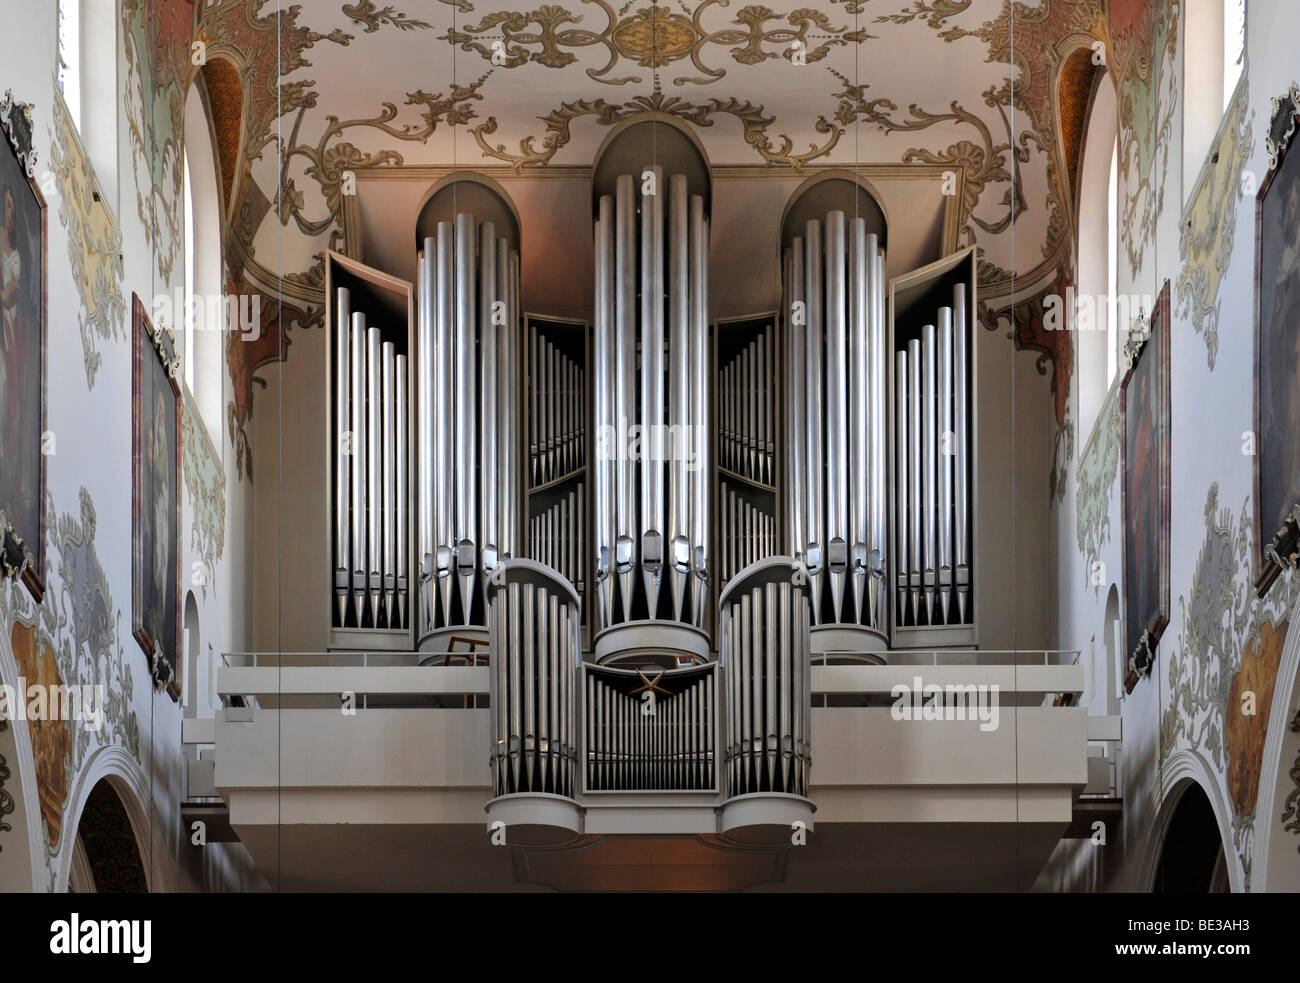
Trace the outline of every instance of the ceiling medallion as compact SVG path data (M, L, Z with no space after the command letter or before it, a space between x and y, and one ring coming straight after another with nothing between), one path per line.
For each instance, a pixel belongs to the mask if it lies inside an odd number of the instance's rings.
M656 5L639 11L635 15L620 23L613 31L611 39L615 48L622 56L634 60L643 67L659 68L690 55L697 42L698 35L691 21L682 15L669 12Z

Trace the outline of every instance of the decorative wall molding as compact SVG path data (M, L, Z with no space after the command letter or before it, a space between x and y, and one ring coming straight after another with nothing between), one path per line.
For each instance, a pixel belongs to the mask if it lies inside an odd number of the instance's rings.
M1100 558L1103 546L1109 541L1111 533L1110 515L1117 486L1116 480L1119 474L1120 452L1124 435L1123 418L1120 410L1119 389L1117 385L1111 387L1090 436L1079 457L1075 495L1077 544L1088 568Z
M226 510L226 474L219 449L213 445L188 387L183 387L182 437L183 476L193 518L190 547L203 567L203 574L200 578L197 571L191 571L191 582L197 582L205 599L216 575L216 564L224 553Z
M78 317L88 389L93 389L96 373L102 361L98 346L100 342L125 341L128 337L125 325L125 301L122 285L124 270L121 232L105 203L93 170L83 149L62 97L54 86L54 124L51 130L51 171L58 186L58 215L67 232L69 263L81 306Z
M1246 162L1253 152L1254 112L1248 113L1248 73L1243 71L1242 81L1221 125L1218 140L1207 161L1196 190L1182 217L1180 228L1179 255L1182 266L1176 285L1179 317L1190 319L1193 327L1205 342L1208 367L1214 370L1219 341L1218 330L1220 307L1219 290L1232 258L1239 206L1243 200L1242 175Z

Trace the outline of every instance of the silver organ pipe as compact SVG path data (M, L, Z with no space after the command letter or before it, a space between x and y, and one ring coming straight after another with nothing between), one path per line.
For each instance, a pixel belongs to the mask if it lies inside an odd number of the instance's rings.
M907 508L909 527L908 566L910 605L914 624L919 606L918 599L921 589L922 551L922 490L922 380L921 341L915 338L908 343L907 349L910 377L908 389L909 401L908 442L908 495Z
M935 330L931 323L922 327L922 399L923 407L922 428L922 458L924 465L922 512L923 558L923 591L927 614L933 610L936 584L935 558L937 535L936 515L937 503L936 485L937 473L937 455L936 411L938 400L936 389Z
M908 519L910 450L909 435L910 377L909 356L906 350L895 352L895 424L894 449L895 471L895 545L897 612L905 612L909 597L910 544Z
M826 288L825 307L826 329L826 389L828 393L843 394L843 398L826 400L827 427L826 462L827 506L826 545L835 620L840 622L848 560L849 531L848 526L847 476L848 456L846 409L853 395L846 387L845 217L843 212L833 210L826 219Z
M809 220L806 225L804 259L805 297L807 326L805 332L805 418L807 425L806 450L809 495L806 504L806 537L802 551L813 586L813 622L819 625L821 618L821 590L824 566L823 506L826 484L823 463L823 426L824 386L822 369L824 337L822 322L823 285L821 223L817 220Z
M789 526L791 555L801 555L806 542L803 525L807 498L808 478L806 460L807 435L804 426L807 408L805 362L806 338L806 315L803 238L796 236L791 246L791 263L787 283L787 310L789 362L787 368L788 387L787 410L787 458L789 462Z
M951 600L952 586L951 546L953 527L952 448L953 436L952 311L947 307L940 309L937 330L937 422L938 441L935 464L938 470L936 516L938 597L941 623L947 623Z
M787 246L785 280L788 333L784 374L788 382L786 433L782 441L793 457L787 475L791 551L806 563L811 579L813 624L856 625L884 636L888 620L882 585L887 549L888 441L894 439L887 408L889 358L886 346L884 256L876 234L868 234L866 220L834 209L822 220L810 219Z
M416 472L419 476L416 512L417 540L416 545L418 597L417 610L425 614L433 610L436 542L435 484L437 479L433 462L441 459L437 449L442 434L437 425L430 427L420 423L418 427ZM417 421L432 421L441 410L435 403L435 367L436 361L433 298L435 294L434 285L437 266L436 239L426 236L419 258L417 290L416 379Z
M394 595L395 617L390 616L389 626L407 626L409 577L408 542L408 498L410 487L407 451L409 444L408 409L408 355L396 355L394 361L394 398L391 410L393 421L394 446L393 461L394 472L393 527L395 550L393 565L395 578Z
M690 419L689 334L690 326L690 258L688 245L689 211L687 180L684 175L676 174L669 178L668 246L669 378L669 425L682 441L687 438ZM670 538L669 577L674 619L681 621L691 561L690 541L693 530L690 522L691 506L688 494L689 473L686 455L678 452L669 462Z
M450 465L452 461L454 366L453 354L454 322L453 314L454 290L453 228L450 222L441 222L437 228L436 257L436 285L431 298L434 318L434 413L432 431L435 453L431 471L422 472L422 481L431 479L435 483L436 506L434 528L436 534L435 565L438 598L436 607L428 608L422 634L433 629L436 610L441 612L443 624L450 624L453 595L453 562L455 550L454 504L455 500L455 471Z
M396 394L394 373L395 367L395 345L391 342L383 342L381 348L381 402L379 407L381 440L380 445L382 456L380 467L382 490L380 521L382 537L382 567L381 606L385 624L392 625L394 620L396 577L396 527L397 491L395 483L397 451L394 412Z
M335 473L335 585L338 626L346 624L351 590L350 545L351 509L350 502L352 455L352 437L349 433L350 426L351 374L349 366L350 342L350 290L341 286L337 291L335 354L335 434L334 451Z
M692 364L692 421L698 435L696 469L691 473L694 489L692 500L694 526L693 589L692 623L702 628L706 625L705 605L708 600L708 498L711 473L708 436L709 430L709 395L707 385L708 294L709 220L704 213L703 198L692 194L690 203L691 243L693 254L691 260L691 326L693 359Z
M887 379L889 368L886 344L885 271L885 254L874 233L867 237L867 260L874 263L874 275L871 279L869 295L868 366L870 385L870 413L874 430L883 436L872 442L870 448L871 463L868 530L870 534L868 557L870 566L868 586L873 623L883 626L886 622L887 585L885 581L888 534L886 501L888 488L886 439L888 398Z
M477 506L478 492L476 478L478 447L476 420L475 298L476 292L475 222L472 215L461 213L456 216L453 296L455 332L454 353L456 422L454 448L454 471L456 478L455 524L453 533L455 574L459 582L463 623L471 623L476 579Z
M370 624L377 627L380 612L382 584L382 561L381 527L382 505L381 497L382 436L380 422L381 392L381 357L382 333L378 327L368 326L366 334L366 423L365 455L367 480L365 501L367 538L367 583L369 603Z
M970 461L968 442L968 383L969 377L966 299L965 285L957 284L954 288L953 305L954 365L955 391L953 422L954 438L953 468L955 477L954 544L953 558L959 621L965 623L968 618L968 601L970 586L970 575L968 555L968 485Z
M624 435L635 417L636 371L635 277L636 217L633 175L622 175L617 179L615 201L615 279L612 285L614 300L614 350L615 370L613 382L616 407L617 445L615 449L616 475L615 569L617 574L624 622L631 620L636 541L633 532L636 520L633 514L633 463L629 458Z
M353 567L352 586L354 611L353 624L361 627L365 613L367 586L366 488L367 450L365 412L366 388L366 322L364 312L353 312L352 319L350 359L351 449L351 483L352 563Z
M664 458L662 439L665 420L664 381L664 217L661 167L646 168L643 180L648 176L653 183L652 194L642 196L641 219L641 400L642 446L641 465L641 556L643 583L650 618L657 615L663 556Z
M596 398L598 445L607 459L593 462L600 630L635 620L666 620L704 627L708 594L708 388L707 265L708 225L702 196L690 193L686 177L652 166L639 175L619 175L614 182L614 193L600 196L596 226L596 311L593 388Z
M608 195L599 201L599 217L595 224L596 291L593 354L596 383L593 388L596 433L608 441L617 431L615 406L610 384L614 367L613 259L614 203ZM614 449L598 445L594 468L594 487L597 602L600 628L612 625L614 593L613 562L615 516Z
M516 476L518 456L518 405L519 381L516 369L518 342L515 332L519 322L514 292L515 274L508 240L503 237L496 240L496 296L503 307L501 323L496 326L499 410L497 416L498 446L495 468L499 473L499 494L497 544L500 557L516 556L515 529L519 507L510 490L519 488Z
M498 460L498 444L497 413L499 398L497 325L504 327L504 317L498 305L502 303L497 274L497 254L495 228L493 222L483 222L479 228L479 258L481 269L479 296L479 333L481 460L479 471L482 487L479 527L482 546L482 566L485 575L490 575L499 559Z
M870 616L876 610L871 598L864 598L869 566L868 543L872 540L869 501L875 488L869 484L875 479L874 462L869 456L872 443L868 435L878 428L871 398L875 391L870 369L874 360L884 354L873 346L870 335L873 325L868 318L870 287L867 274L868 264L875 268L875 236L867 237L864 219L855 218L849 228L849 265L851 309L849 336L849 392L851 415L850 425L852 484L850 534L855 622L862 623L864 599Z

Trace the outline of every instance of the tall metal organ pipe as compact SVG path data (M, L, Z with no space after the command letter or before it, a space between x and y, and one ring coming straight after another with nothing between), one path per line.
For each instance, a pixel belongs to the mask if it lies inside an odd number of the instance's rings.
M788 452L789 548L806 563L810 578L814 624L856 625L883 634L886 629L888 596L884 588L887 536L887 446L893 435L888 425L884 269L884 254L874 233L868 235L866 220L835 209L821 219L808 219L801 235L792 237L784 253L784 287L787 330L785 375L788 387L786 448Z
M703 628L709 597L708 438L707 219L702 195L690 193L686 177L654 166L615 178L613 193L599 196L595 225L596 273L594 368L596 459L593 463L598 630L640 620L677 622Z
M417 454L420 491L416 549L420 579L417 644L423 651L437 647L432 640L442 631L467 626L487 628L484 591L489 577L500 561L517 553L521 473L518 462L519 324L518 253L490 221L480 222L464 211L437 225L436 234L425 238L420 266L417 332Z

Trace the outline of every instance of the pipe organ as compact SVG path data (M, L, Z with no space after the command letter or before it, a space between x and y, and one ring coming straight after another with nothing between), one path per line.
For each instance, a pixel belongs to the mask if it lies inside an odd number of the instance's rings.
M788 337L787 342L789 482L788 544L794 554L805 558L811 579L813 623L861 625L885 639L888 623L883 580L887 569L887 399L884 252L875 233L868 234L866 220L834 209L822 219L811 219L783 252Z
M425 237L419 257L418 385L420 413L417 428L420 498L417 553L419 560L418 647L428 648L437 632L462 626L486 626L484 582L501 560L518 550L518 389L519 255L491 221L477 222L472 214L459 212L452 221L438 222L435 236Z
M828 206L825 188L783 218L782 310L708 322L710 185L688 150L631 174L626 152L605 172L594 169L594 323L521 312L518 223L509 204L483 183L424 206L414 285L331 252L326 261L329 333L327 391L333 564L330 647L431 652L486 645L491 682L493 817L580 830L586 793L692 792L691 808L718 809L720 831L811 821L811 651L881 660L883 649L976 644L974 550L976 256L973 247L887 280L883 214Z
M600 631L635 621L672 621L703 629L707 626L709 532L707 295L709 224L702 195L690 191L687 178L654 165L637 174L617 175L612 193L599 195L595 225L596 286L593 387L595 396L596 452L593 481L596 606Z

